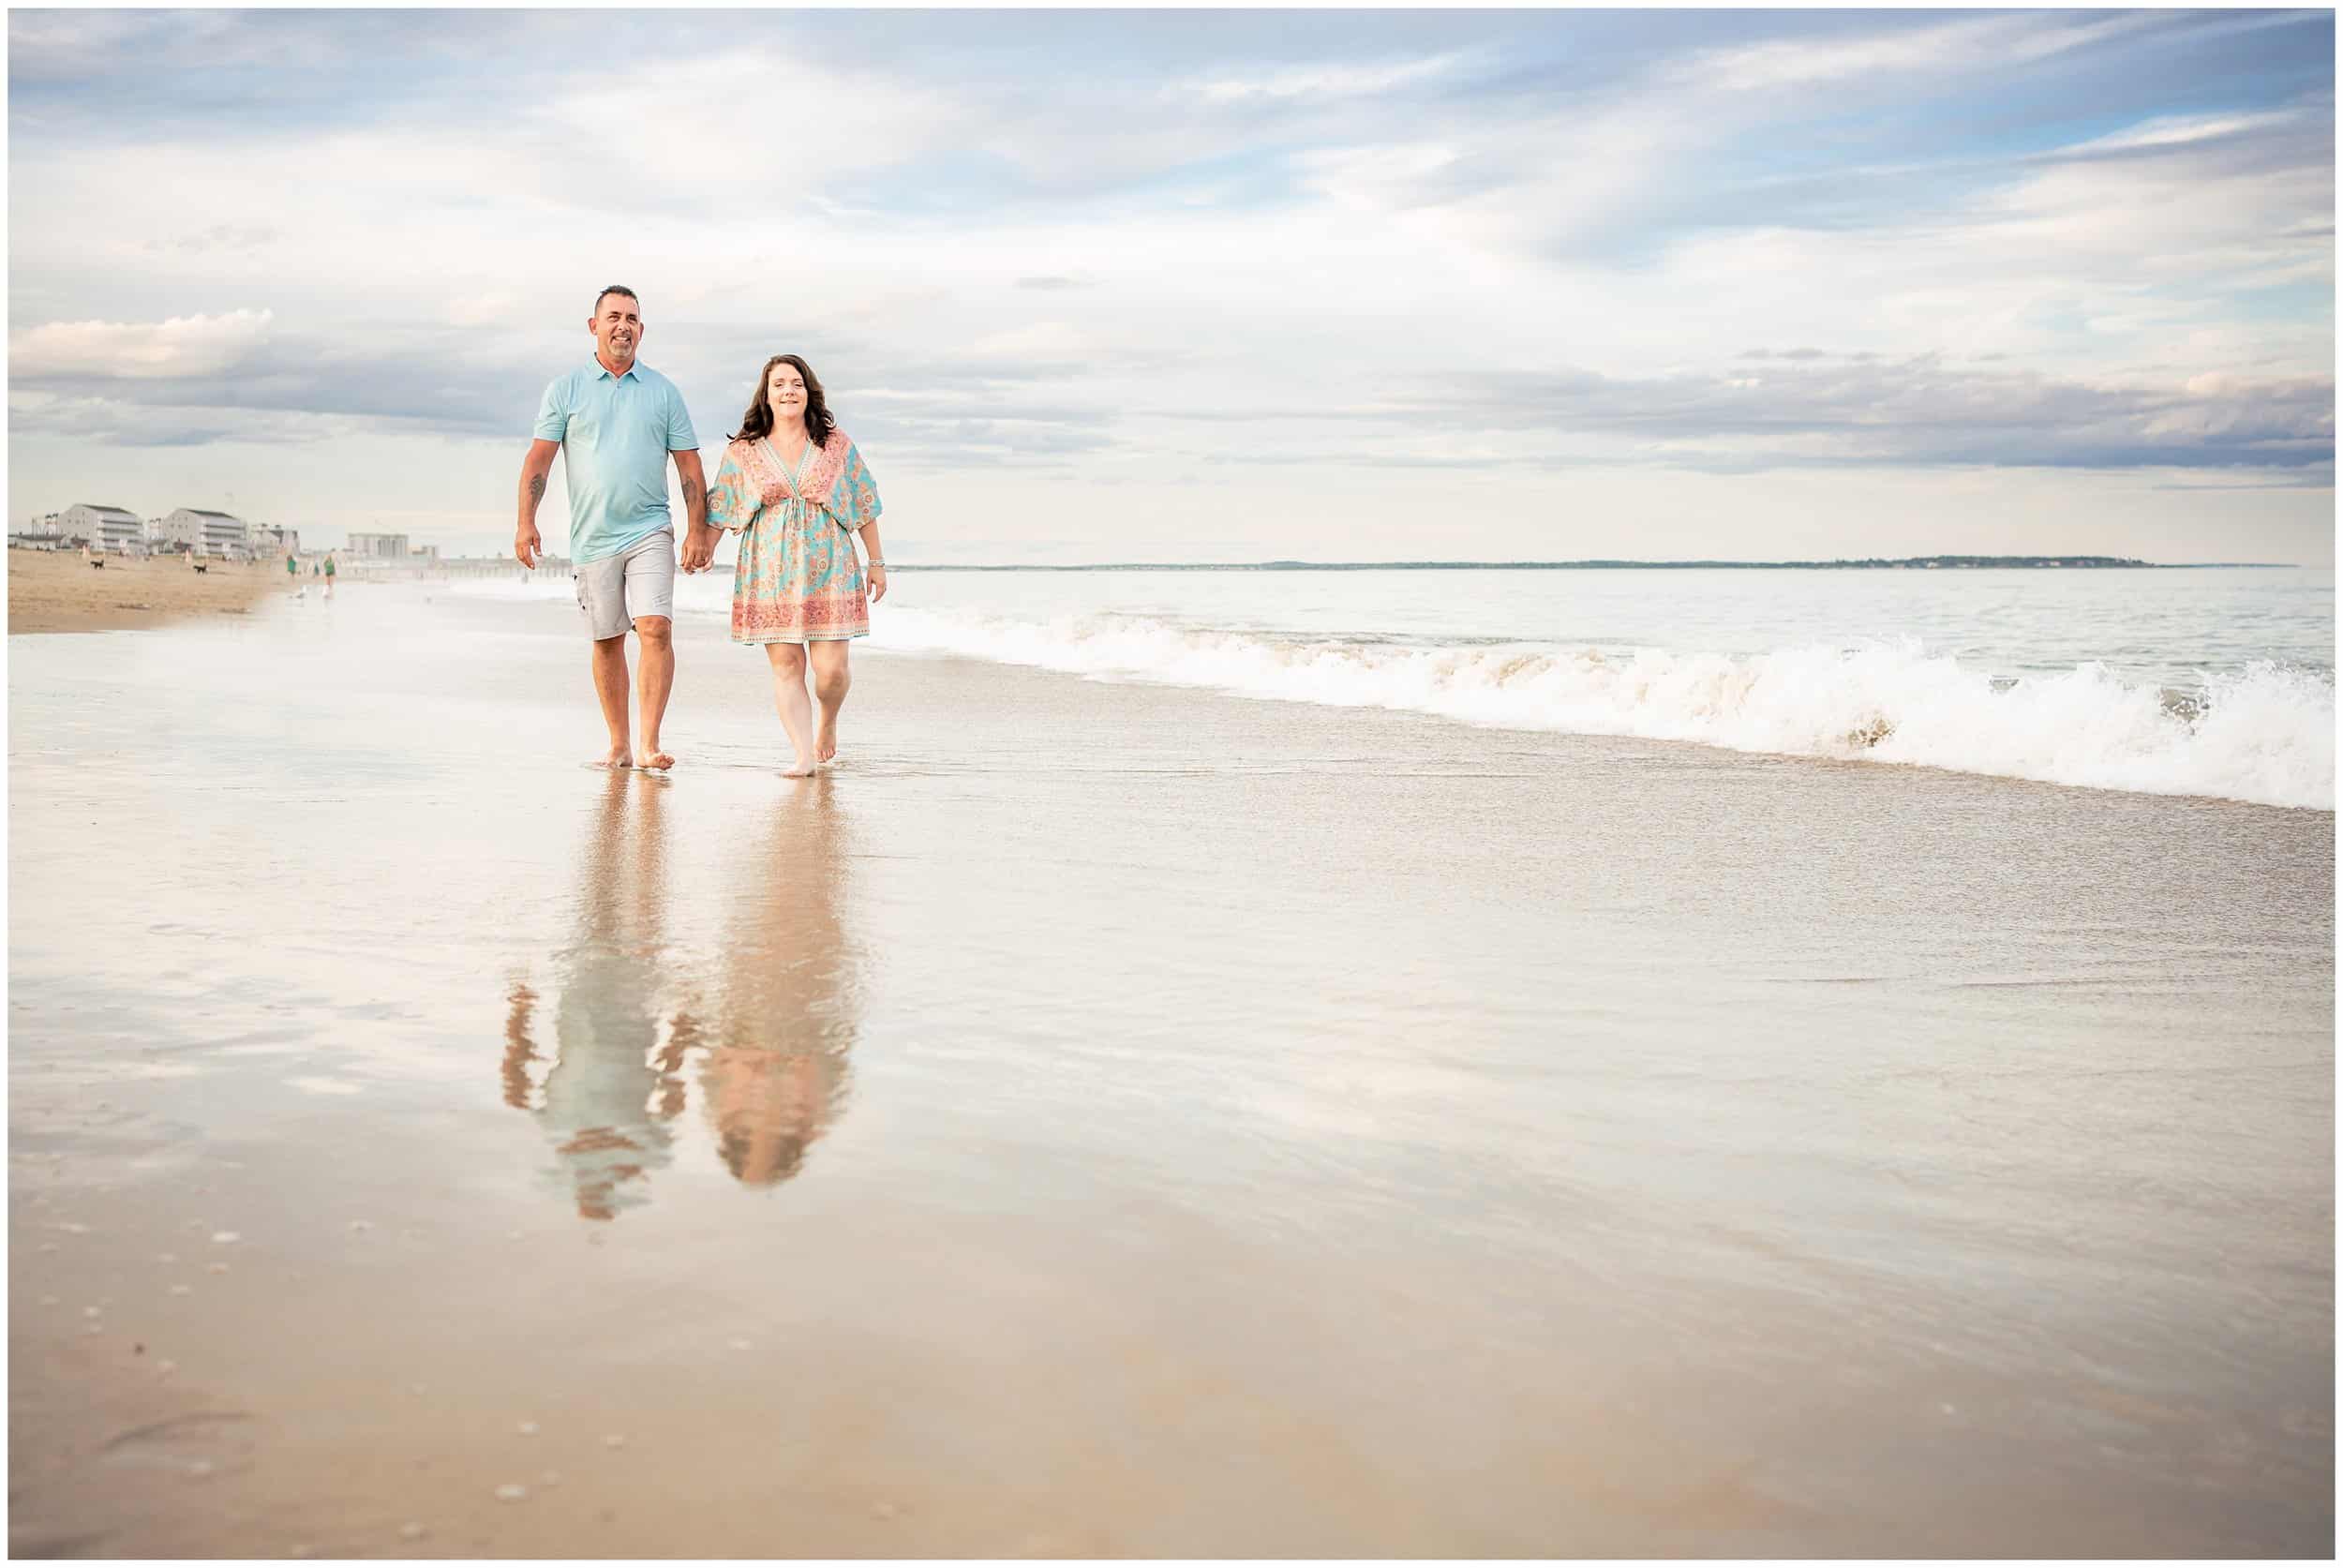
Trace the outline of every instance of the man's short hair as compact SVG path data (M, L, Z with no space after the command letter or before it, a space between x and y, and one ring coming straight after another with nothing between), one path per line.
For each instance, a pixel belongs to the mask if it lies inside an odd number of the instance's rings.
M605 287L598 292L590 315L598 317L603 300L613 293L623 295L635 302L639 309L639 298L633 290L623 285L611 285Z

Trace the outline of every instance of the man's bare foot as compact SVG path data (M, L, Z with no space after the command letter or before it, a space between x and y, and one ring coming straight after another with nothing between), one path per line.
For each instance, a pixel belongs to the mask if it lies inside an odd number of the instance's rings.
M833 759L837 752L837 741L834 719L819 725L815 740L815 761L826 762Z
M783 770L783 777L797 778L812 776L817 769L817 761L798 755L790 767Z
M673 767L675 758L653 743L646 749L638 751L633 756L633 767L641 769L664 770Z
M632 748L623 743L613 744L605 754L592 760L589 766L605 769L629 767L633 765Z

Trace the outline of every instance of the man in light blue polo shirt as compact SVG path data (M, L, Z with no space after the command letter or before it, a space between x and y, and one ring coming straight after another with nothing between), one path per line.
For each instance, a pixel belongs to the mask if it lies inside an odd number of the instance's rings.
M605 767L671 768L674 758L660 747L660 728L673 682L672 610L677 553L664 477L671 458L680 478L688 522L694 530L706 524L705 479L696 441L681 396L667 379L635 361L644 328L634 291L615 284L599 294L589 325L596 343L595 362L554 380L545 390L521 474L515 556L533 570L543 548L535 519L557 451L563 455L571 517L570 555L579 606L591 638L594 684L608 728L609 749L596 763ZM636 693L640 732L630 733L626 632L632 627L641 646Z

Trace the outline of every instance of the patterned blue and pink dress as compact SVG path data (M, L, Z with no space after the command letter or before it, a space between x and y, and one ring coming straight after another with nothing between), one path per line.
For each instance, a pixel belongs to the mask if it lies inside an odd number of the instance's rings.
M861 562L853 542L854 531L880 516L881 504L868 469L843 430L835 429L819 448L810 442L796 465L787 464L768 440L734 441L727 445L709 492L708 523L740 534L731 620L731 640L744 644L841 640L868 635L868 605Z

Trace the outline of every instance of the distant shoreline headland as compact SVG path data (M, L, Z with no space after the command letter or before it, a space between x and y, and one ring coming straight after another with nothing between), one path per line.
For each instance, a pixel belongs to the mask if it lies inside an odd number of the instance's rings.
M1877 558L1820 560L1516 560L1272 561L1193 563L1163 562L1058 564L963 564L903 562L905 569L931 572L1135 572L1575 570L1795 570L2146 569L2290 569L2290 562L2207 562L2156 563L2135 559L2091 556L1947 556L1891 559Z

